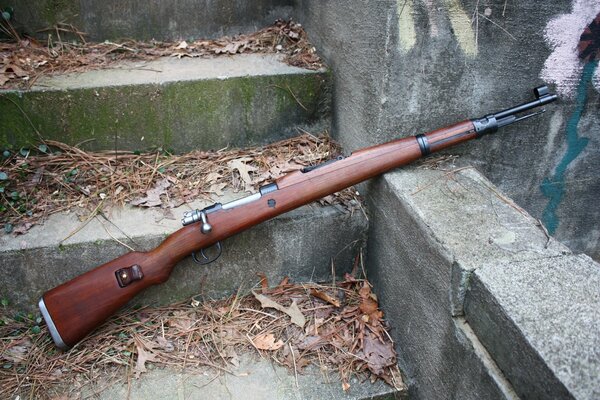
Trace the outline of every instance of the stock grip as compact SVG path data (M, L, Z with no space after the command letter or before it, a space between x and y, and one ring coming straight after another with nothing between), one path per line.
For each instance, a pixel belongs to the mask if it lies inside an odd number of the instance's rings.
M154 258L152 253L131 252L98 267L67 282L45 293L39 302L39 306L55 344L63 350L72 347L129 301L142 290L151 285L167 279L163 276L159 277L151 272L156 270L155 265L161 261Z

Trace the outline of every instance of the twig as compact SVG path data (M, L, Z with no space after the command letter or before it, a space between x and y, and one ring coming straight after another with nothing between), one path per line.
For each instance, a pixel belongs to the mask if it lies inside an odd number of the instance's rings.
M480 13L477 13L485 19L493 24L499 28L504 32L510 37L514 40L517 40L515 36L514 36L504 28L498 24L494 21L484 15Z
M102 200L97 206L88 216L85 221L63 239L59 242L60 245L77 233L87 225L96 215L101 208L104 202L104 200Z
M299 388L298 379L297 367L296 360L294 352L294 350L291 345L292 344L288 342L289 347L292 355L294 370L295 378L295 382L296 388Z
M415 191L411 193L411 196L415 196L414 195L431 186L437 181L457 172L468 169L472 169L474 167L472 166L464 166L466 167L461 167L447 172L435 178L431 181L425 185L419 188Z
M289 86L286 86L285 88L278 85L269 85L278 88L285 91L289 92L290 94L293 98L298 104L302 108L306 111L308 111L308 110L301 102L298 98L293 92Z
M100 223L108 235L114 240L118 243L125 247L131 251L135 251L135 249L123 242L116 238L109 230L101 219L96 215L96 218Z

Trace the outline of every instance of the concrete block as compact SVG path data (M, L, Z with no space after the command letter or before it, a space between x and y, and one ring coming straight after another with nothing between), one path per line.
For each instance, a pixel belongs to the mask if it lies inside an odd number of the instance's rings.
M494 362L492 356L485 360L475 352L477 345L457 325L457 319L462 318L465 292L472 273L483 264L504 260L535 260L553 255L558 256L569 251L564 246L548 238L529 215L515 205L474 169L464 169L451 173L440 171L405 168L385 175L372 183L367 196L370 213L368 256L369 273L383 308L393 327L393 334L399 354L399 363L409 380L409 392L416 398L432 399L453 397L466 399L511 398L508 394L513 393L508 380L497 379L499 369L493 370L488 366Z
M176 152L185 152L194 149L217 149L229 146L241 146L271 142L297 133L297 125L311 126L327 124L322 106L329 103L328 74L325 70L313 71L285 65L277 55L246 54L227 57L183 59L165 58L147 62L128 62L105 69L73 74L42 77L30 91L0 91L0 107L2 114L0 121L0 147L13 147L28 146L39 139L37 132L44 138L62 141L70 144L85 143L83 147L89 149L114 149L141 150L158 147Z
M89 39L97 41L131 38L141 40L167 40L186 39L203 37L212 38L251 32L273 23L277 18L286 19L292 17L292 0L258 0L252 1L210 0L120 0L99 1L87 0L0 0L0 8L11 6L15 9L14 24L25 32L35 34L38 30L50 27L57 23L72 23L79 29L87 33Z
M285 214L223 241L223 255L216 261L206 266L196 265L190 257L179 263L167 283L149 289L134 300L134 304L167 304L199 295L209 298L221 298L239 290L245 294L260 280L258 273L265 273L270 283L276 284L287 275L294 282L311 281L331 281L331 259L334 258L335 273L339 276L351 270L354 257L366 239L367 221L362 213L349 214L333 206L309 205ZM61 243L61 241L82 225L74 213L51 215L43 225L33 227L27 234L15 237L3 233L0 237L0 294L18 308L34 310L41 295L47 290L129 251L118 240L138 250L146 251L158 245L168 235L181 227L180 216L189 208L183 206L172 211L176 219L165 219L162 210L133 208L114 210L108 218L96 217L77 233ZM192 207L204 208L205 203L192 203Z
M584 255L570 255L517 262L501 262L484 266L476 270L471 281L465 304L465 316L471 326L522 398L551 399L557 398L590 399L600 399L600 265Z

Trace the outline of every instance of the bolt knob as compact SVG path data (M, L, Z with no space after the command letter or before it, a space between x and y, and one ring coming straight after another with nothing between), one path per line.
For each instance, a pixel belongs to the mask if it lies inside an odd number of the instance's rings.
M206 222L201 225L201 232L204 234L210 233L212 230L212 225L211 225L207 222Z

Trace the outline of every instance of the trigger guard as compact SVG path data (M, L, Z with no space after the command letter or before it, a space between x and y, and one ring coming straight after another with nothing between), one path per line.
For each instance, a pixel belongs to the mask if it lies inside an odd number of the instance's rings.
M192 257L195 262L201 265L206 265L211 263L218 259L222 253L222 246L220 241L214 245L210 247L209 248L216 246L218 254L213 258L211 259L206 255L204 251L208 248L203 248L199 250L200 254L201 255L203 259L198 258L196 251L192 253Z

